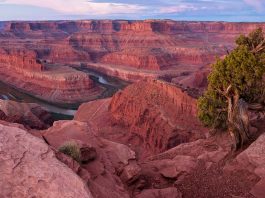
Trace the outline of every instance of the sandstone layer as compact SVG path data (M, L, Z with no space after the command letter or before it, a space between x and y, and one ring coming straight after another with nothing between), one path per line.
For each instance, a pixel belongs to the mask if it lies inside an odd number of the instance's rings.
M202 127L196 118L197 107L196 106L196 101L190 96L174 86L161 81L154 80L146 82L142 81L128 87L114 95L109 108L114 123L117 123L126 127L129 127L129 131L134 134L136 134L142 139L143 143L147 150L151 150L153 153L157 153L173 147L179 144L193 140L204 136ZM193 126L189 126L191 122Z
M250 144L236 153L230 153L231 141L227 133L211 136L209 130L203 127L197 119L196 97L206 85L206 77L210 69L208 65L213 62L215 56L223 55L233 48L234 38L241 33L245 34L258 27L264 27L264 23L187 22L148 20L144 21L100 20L80 21L38 22L4 22L0 34L1 52L1 80L42 98L57 101L71 102L89 98L94 89L97 94L98 88L83 72L72 69L84 66L131 81L139 81L118 92L111 98L93 101L81 105L73 121L63 121L55 122L52 127L42 131L29 130L35 137L28 134L22 126L1 121L0 128L0 176L0 197L97 197L101 198L110 197L130 197L143 198L154 197L183 198L228 197L240 197L263 198L265 193L264 170L264 119L257 123L257 129L251 131L251 137L255 137ZM69 156L60 152L59 148L67 142L75 142L80 150L82 159L79 163ZM3 108L1 114L5 119L9 108ZM148 78L159 78L163 80L154 80Z
M55 103L78 103L96 98L103 90L103 88L96 85L85 72L78 71L68 66L56 65L50 65L39 60L35 51L29 49L19 48L12 49L2 48L0 51L0 69L1 81L11 85L29 94L47 101Z
M20 125L1 122L0 139L0 161L2 153L3 164L0 168L0 172L4 179L1 183L0 192L3 196L26 197L33 195L37 196L44 192L50 197L56 196L61 198L66 192L70 196L84 197L88 196L101 198L110 197L134 197L138 198L161 197L191 198L195 197L202 198L206 195L210 197L244 197L261 198L264 194L264 159L263 155L264 129L264 120L254 121L253 126L258 126L256 130L251 130L251 137L259 137L251 145L236 153L230 152L231 139L227 133L209 136L209 131L201 126L196 119L196 100L180 89L168 83L155 80L148 80L139 82L129 86L111 98L85 103L79 109L74 121L57 121L48 129L40 131L30 129L30 133L41 139L40 141L26 132ZM67 142L75 142L80 150L82 159L79 163L69 156L60 152L59 148ZM44 185L49 192L42 189L34 179L44 175L50 183ZM54 191L53 187L60 178L65 176L68 180L59 182L62 191ZM162 148L155 144L157 139L163 141ZM174 135L175 141L168 139L170 133ZM48 176L56 172L52 182ZM64 172L67 165L70 176ZM152 132L151 138L147 137L148 131ZM9 194L16 193L17 188L21 194ZM79 178L78 182L71 177ZM47 162L50 167L43 166ZM49 168L49 174L44 173ZM17 184L21 178L23 182ZM13 189L13 185L20 187ZM62 169L62 163L66 164ZM84 193L81 195L72 193ZM51 158L56 161L55 165ZM36 179L44 181L46 179ZM34 166L38 163L38 167Z
M24 49L9 50L3 48L0 54L0 73L2 81L28 93L35 96L50 102L59 103L71 103L87 101L87 100L95 98L103 89L95 85L88 75L80 71L78 71L70 67L58 65L55 66L44 63L39 60L35 51Z

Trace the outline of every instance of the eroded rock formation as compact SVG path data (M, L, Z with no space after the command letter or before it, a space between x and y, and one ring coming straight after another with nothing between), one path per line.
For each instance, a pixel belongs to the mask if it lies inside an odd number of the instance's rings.
M44 70L44 67L37 59L36 53L35 53L32 51L25 49L5 49L1 48L0 51L0 63L9 69L14 70L24 70L35 71L40 72Z
M195 99L191 97L188 93L171 84L156 80L139 81L131 85L114 95L111 100L107 99L96 101L81 105L75 117L76 120L87 122L97 126L100 135L127 144L134 145L134 147L142 157L161 152L173 147L179 144L195 140L200 138L204 138L208 132L200 123L196 117L197 108Z
M164 82L155 80L150 81L142 81L128 87L125 90L114 95L109 108L112 116L113 122L129 128L129 131L133 134L138 135L141 139L144 146L153 153L157 153L173 147L181 143L188 142L197 138L200 138L204 136L202 127L196 118L196 101L186 93L174 86Z
M51 114L49 113L39 105L32 103L21 103L13 101L7 100L0 100L0 119L3 120L13 123L17 123L22 124L27 128L32 129L46 129L52 125L53 121Z

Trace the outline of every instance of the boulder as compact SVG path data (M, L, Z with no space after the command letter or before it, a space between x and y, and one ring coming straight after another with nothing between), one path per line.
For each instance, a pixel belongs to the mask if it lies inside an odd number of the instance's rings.
M84 145L86 146L82 146L80 149L81 157L81 162L84 163L89 163L87 162L92 161L96 159L97 155L96 149L95 148L88 145Z
M74 172L56 158L55 154L43 140L33 136L26 131L15 127L5 126L0 124L0 181L0 197L24 198L33 197L61 198L70 197L92 198L93 197L86 185Z
M265 135L264 133L245 150L239 154L233 162L234 163L238 164L238 169L245 169L253 173L259 177L260 177L260 181L253 186L250 193L255 196L255 197L260 198L264 197L265 191L265 147L264 143L265 139ZM233 164L229 164L226 168L231 171L231 167L233 167Z
M170 159L161 160L152 162L153 166L155 166L158 170L160 174L167 178L170 178L175 179L182 174L186 174L190 173L196 168L197 164L197 160L193 157L189 156L185 156L177 155L172 160Z
M141 169L139 165L135 162L132 162L130 163L124 167L123 166L122 172L120 178L121 176L121 180L129 185L138 179L140 175Z
M70 168L76 173L78 173L78 172L80 169L81 168L79 163L69 156L61 152L58 152L56 149L55 151L57 159L64 163L65 164Z

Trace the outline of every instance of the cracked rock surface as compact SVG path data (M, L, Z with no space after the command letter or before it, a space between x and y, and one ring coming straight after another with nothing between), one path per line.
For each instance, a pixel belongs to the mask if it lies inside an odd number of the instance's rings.
M56 159L54 153L44 141L32 135L21 129L0 124L0 197L21 198L35 197L42 198L68 198L72 197L93 198L87 187L79 177L70 169L65 165Z

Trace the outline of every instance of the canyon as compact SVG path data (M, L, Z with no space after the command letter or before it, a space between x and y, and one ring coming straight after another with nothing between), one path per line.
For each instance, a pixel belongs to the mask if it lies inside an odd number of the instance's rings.
M221 58L234 48L234 40L241 34L246 34L259 27L265 29L265 23L195 22L160 20L129 21L125 20L83 20L79 21L44 21L0 22L0 75L1 87L10 86L11 88L1 91L0 110L0 176L0 197L33 197L130 198L149 198L236 197L263 198L265 193L264 124L264 116L253 115L250 144L235 153L231 152L232 141L227 132L215 134L215 131L205 127L197 118L197 99L207 86L207 76L211 69L211 65L217 57ZM79 160L61 150L62 146L73 143L79 151ZM51 114L58 111L74 116L66 120L56 119ZM12 88L24 94L13 94ZM33 100L40 104L27 103Z
M234 47L234 39L241 34L245 34L259 27L265 28L265 23L239 23L217 22L184 22L168 20L151 20L139 21L113 20L85 20L79 21L5 22L1 22L0 39L1 48L0 55L1 64L0 71L2 81L12 85L30 94L54 103L79 103L95 99L106 89L94 81L84 72L80 68L84 67L128 81L136 81L149 78L160 78L184 88L193 88L201 92L205 84L205 80L211 64L216 58L224 55Z

